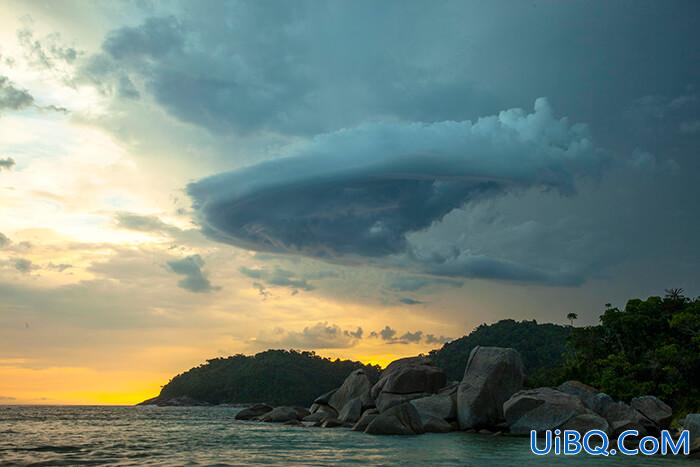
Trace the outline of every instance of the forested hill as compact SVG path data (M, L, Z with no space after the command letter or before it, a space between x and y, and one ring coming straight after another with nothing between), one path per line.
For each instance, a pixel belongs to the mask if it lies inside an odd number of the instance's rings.
M374 380L378 379L379 368L348 360L333 360L321 357L312 352L277 350L269 350L252 356L241 355L212 359L173 378L162 390L159 396L150 402L166 404L176 398L187 398L212 404L231 403L266 402L275 405L299 405L308 406L317 396L341 385L344 380L353 370L363 367Z
M492 324L482 324L468 335L447 343L441 349L430 352L430 356L435 364L445 370L450 380L461 380L463 375L470 352L476 346L488 346L511 347L519 351L522 356L527 375L532 379L545 370L560 366L563 362L567 339L571 332L571 327L548 323L540 324L535 321L517 321L510 319L505 319Z

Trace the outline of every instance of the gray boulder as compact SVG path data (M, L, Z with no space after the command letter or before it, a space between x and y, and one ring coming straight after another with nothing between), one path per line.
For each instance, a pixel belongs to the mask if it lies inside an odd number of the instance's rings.
M328 405L331 398L335 393L338 389L339 388L335 388L319 396L314 400L314 404L324 405Z
M412 400L410 402L417 410L424 424L428 418L437 418L443 420L448 420L456 418L456 402L452 395L440 393L426 397Z
M321 425L324 428L331 428L340 427L344 425L344 423L337 419L333 418L329 418L324 421Z
M672 419L672 408L656 397L647 395L635 398L632 399L630 405L645 417L653 422L661 428L667 428Z
M332 406L339 414L347 403L353 399L359 399L365 409L374 405L370 396L371 382L363 369L359 369L354 371L348 376L340 387L329 397L327 405Z
M644 436L656 430L655 424L629 405L620 401L615 401L611 398L603 393L598 395L598 408L597 413L606 419L610 426L610 430L612 437L616 437L624 431L632 429L638 431L640 437Z
M363 404L360 398L354 398L347 402L343 408L339 413L338 418L341 422L348 423L353 423L357 422L360 418L362 414L363 408Z
M424 418L421 417L422 424L425 432L430 433L446 433L452 431L452 425L444 419L432 416L428 416Z
M369 409L363 413L361 417L357 422L352 428L353 431L360 431L364 432L367 427L376 417L379 413L378 409Z
M413 399L419 398L436 393L446 385L446 376L443 370L434 366L429 359L422 357L411 357L394 361L384 370L378 382L372 387L371 395L375 400L377 406L382 412Z
M280 406L282 407L277 407L261 416L260 420L264 422L282 423L287 422L293 420L298 420L300 419L298 411L294 407Z
M567 421L562 425L559 428L563 430L573 430L577 431L582 435L591 430L600 430L610 434L610 427L606 419L591 411L580 415L577 415Z
M503 419L503 404L516 392L522 388L524 377L522 360L519 353L512 348L486 347L477 346L471 351L465 371L464 377L458 388L457 397L457 413L461 429L468 429L485 426L493 426Z
M255 418L259 417L273 410L273 407L266 404L256 404L240 411L233 417L237 420L251 420Z
M338 414L336 410L330 406L329 405L321 404L313 404L309 410L311 414L320 413L322 413L331 414L332 416L337 418Z
M377 408L382 412L387 410L392 407L408 402L415 399L423 398L429 395L429 394L423 392L406 394L397 394L386 392L380 392L380 393L375 402Z
M365 430L365 433L379 435L406 435L421 434L425 432L419 415L415 408L411 404L405 403L404 404L393 407L379 414L370 422Z
M573 418L589 412L578 397L547 387L529 390L519 391L504 403L503 410L510 432L514 434L529 434L531 430L541 431L552 430L560 427Z
M690 439L690 448L691 454L695 457L700 457L700 414L694 413L696 414L688 414L683 421L682 425L684 429L689 431Z
M559 391L579 397L586 408L596 412L598 411L598 407L599 401L597 397L600 392L593 387L577 381L571 380L563 383L557 388Z

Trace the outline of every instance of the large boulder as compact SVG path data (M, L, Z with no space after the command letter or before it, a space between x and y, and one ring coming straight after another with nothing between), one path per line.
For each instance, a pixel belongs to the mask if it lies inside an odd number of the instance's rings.
M637 430L640 437L647 435L648 433L658 431L655 424L629 405L621 401L615 401L604 393L600 393L597 397L597 413L606 419L610 426L611 436L616 437L625 430Z
M660 428L667 428L672 418L672 408L666 404L655 396L646 395L648 396L637 397L632 399L630 405L645 417L653 422Z
M577 396L565 393L552 388L544 388L519 391L504 403L503 410L510 432L514 434L528 434L532 430L541 431L558 429L573 418L585 414L590 413Z
M421 417L422 424L425 432L428 433L446 433L452 431L452 425L444 419L436 417L430 416L424 417L426 418Z
M261 416L260 420L264 422L283 423L293 420L298 420L300 419L298 411L294 407L280 406L282 407L277 407Z
M690 439L690 450L691 454L695 457L700 457L700 414L695 413L693 414L688 414L685 418L682 423L683 429L688 430Z
M606 419L591 411L575 416L567 421L559 427L562 430L574 430L579 432L582 436L587 432L593 430L599 430L608 433L610 432L610 428Z
M579 397L586 408L596 412L598 411L598 407L599 400L597 397L600 392L593 387L580 382L579 381L571 380L563 383L557 387L559 391Z
M354 399L359 399L365 409L374 405L370 395L370 391L372 386L369 378L363 369L359 369L354 371L347 377L343 383L328 399L327 405L332 406L339 414L347 403ZM317 399L316 403L322 402Z
M372 387L371 396L375 399L377 407L382 412L413 399L436 393L445 386L447 379L443 370L434 366L428 358L422 357L410 357L394 361L384 370L378 382Z
M495 425L503 419L503 404L516 392L522 388L524 377L523 366L520 354L513 348L487 347L477 346L471 352L468 360L463 379L459 386L457 394L457 413L461 430Z
M378 409L368 409L363 413L361 417L357 422L352 428L353 431L360 431L364 432L367 427L376 417L379 413Z
M425 432L419 415L415 408L410 403L405 403L400 405L393 407L379 414L370 422L365 430L365 433L379 435L406 435L421 434Z
M450 420L456 418L456 400L449 394L441 394L443 393L412 400L410 402L417 410L424 424L430 418L436 418L444 420Z
M256 404L240 411L233 417L237 420L251 420L255 418L259 417L273 410L273 407L266 404Z
M328 405L331 398L336 392L339 388L335 388L319 396L314 400L314 404L324 405Z
M386 392L380 392L380 393L375 402L377 408L382 412L390 408L410 401L415 399L424 398L430 394L424 392L404 394L398 394Z
M341 422L346 423L353 423L357 422L360 418L362 414L363 410L363 404L360 398L354 398L347 402L343 408L339 413L338 418Z

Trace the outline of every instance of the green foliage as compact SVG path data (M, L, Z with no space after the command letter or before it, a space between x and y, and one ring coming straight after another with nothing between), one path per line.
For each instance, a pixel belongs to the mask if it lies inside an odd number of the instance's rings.
M626 400L645 394L655 395L671 405L676 413L695 412L700 410L700 325L700 299L691 300L683 296L681 289L669 289L665 298L651 296L645 301L637 299L629 301L623 310L608 306L601 318L601 325L573 329L568 345L568 350L562 374L565 379L576 379L596 387L615 398Z
M558 378L565 351L567 338L571 331L570 327L553 324L539 324L535 321L517 321L508 318L489 325L485 324L479 326L468 335L445 344L441 349L430 352L430 356L435 364L445 370L450 380L462 380L468 358L471 351L475 346L489 346L512 347L521 353L528 378L528 385L546 385Z
M231 403L265 402L275 405L296 405L309 406L318 395L340 386L346 377L357 368L365 368L371 379L378 379L379 368L347 360L332 360L318 356L312 352L306 352L278 350L269 350L252 356L240 355L209 360L205 363L175 377L162 389L160 397L165 399L184 396L215 404Z

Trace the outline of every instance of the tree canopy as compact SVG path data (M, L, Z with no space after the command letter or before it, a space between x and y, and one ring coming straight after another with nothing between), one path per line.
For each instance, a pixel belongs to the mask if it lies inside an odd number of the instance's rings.
M378 378L379 368L348 360L322 358L313 352L289 350L269 350L252 356L236 355L225 358L216 358L176 376L163 388L159 397L163 399L185 396L214 404L227 403L265 402L275 405L299 405L308 406L318 395L340 386L346 377L355 369L365 368L372 380Z

